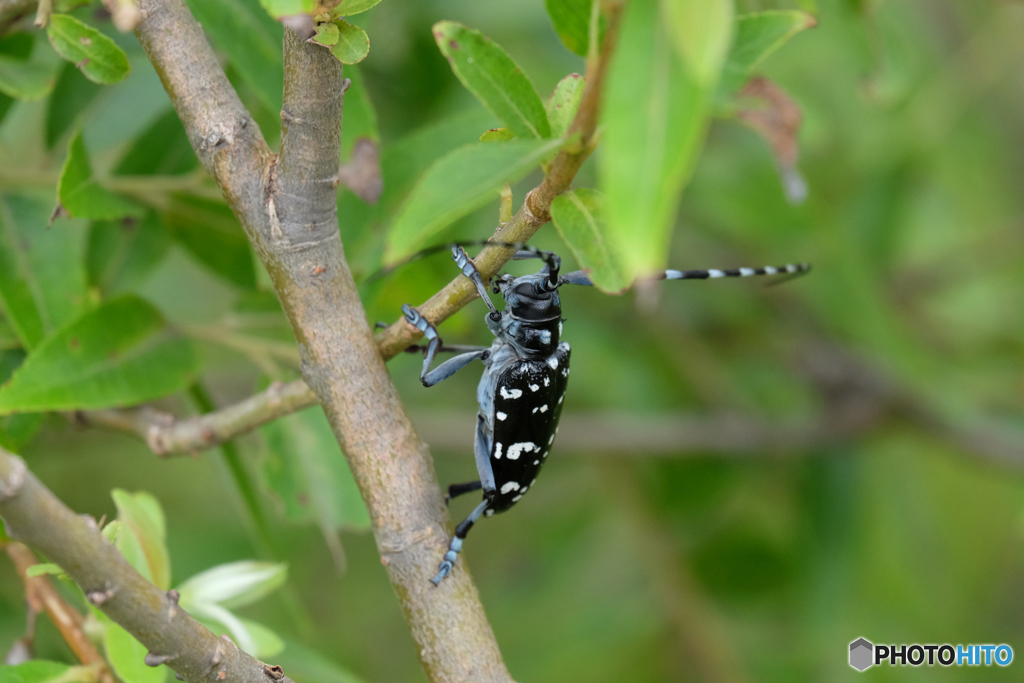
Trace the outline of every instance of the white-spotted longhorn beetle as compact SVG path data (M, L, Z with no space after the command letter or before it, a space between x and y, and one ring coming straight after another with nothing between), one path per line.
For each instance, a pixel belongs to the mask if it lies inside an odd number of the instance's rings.
M423 351L425 355L420 378L426 388L439 383L478 358L485 367L477 392L479 406L474 451L480 480L449 486L446 500L483 488L483 500L457 528L433 581L436 586L450 573L467 533L479 518L508 510L533 487L539 472L550 453L555 438L570 371L570 346L560 340L563 322L558 290L563 284L592 285L584 270L558 275L562 259L554 253L520 243L477 241L450 244L453 258L463 274L472 281L489 310L485 323L496 338L490 347L444 346L434 326L408 304L401 306L406 320L423 332L429 344L409 348L410 352ZM481 275L461 245L489 244L517 249L513 260L540 258L545 264L538 273L516 277L506 274L491 280L492 292L501 294L507 306L499 312L488 295ZM805 273L811 269L807 263L775 267L697 270L665 270L651 279L675 280ZM459 354L431 370L436 354L446 352ZM437 247L423 251L417 256L436 251Z

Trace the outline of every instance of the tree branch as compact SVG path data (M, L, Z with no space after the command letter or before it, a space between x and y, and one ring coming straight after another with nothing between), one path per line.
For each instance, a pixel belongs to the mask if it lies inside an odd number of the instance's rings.
M341 67L328 49L302 41L289 30L284 31L284 93L282 153L278 159L270 154L224 77L182 0L143 0L144 19L137 32L161 76L200 160L218 182L270 275L299 344L304 382L317 394L345 454L369 510L378 547L401 602L427 676L434 681L508 681L509 677L470 576L463 566L439 589L428 583L448 542L449 522L427 447L415 433L374 341L339 239L334 183L340 151L341 99L345 85Z
M176 592L165 593L141 576L100 532L96 524L70 510L31 474L22 460L0 448L0 514L11 536L37 549L59 565L83 590L91 603L137 638L150 652L146 663L164 663L192 683L291 683L279 668L268 666L242 651L229 640L216 636L178 606Z

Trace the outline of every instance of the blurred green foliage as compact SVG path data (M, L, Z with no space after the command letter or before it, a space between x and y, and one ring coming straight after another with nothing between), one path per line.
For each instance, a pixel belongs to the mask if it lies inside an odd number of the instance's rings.
M862 364L903 397L900 411L886 406L852 433L785 449L782 457L707 452L594 454L562 444L528 503L478 526L464 551L511 672L521 681L734 681L855 680L846 660L848 643L861 635L877 643L1004 643L1024 647L1021 459L1024 455L1024 353L1023 126L1024 6L992 0L808 0L798 3L738 0L736 12L802 8L819 21L758 67L800 107L799 168L809 187L805 203L788 204L771 147L732 116L714 122L681 203L669 261L677 269L812 261L813 274L777 288L746 281L674 282L614 298L585 287L564 291L565 338L574 345L573 379L563 419L603 411L622 416L735 413L838 430L832 408L856 389L854 380L822 381L832 371L875 383ZM19 257L40 314L28 333L0 320L0 385L26 356L17 339L37 340L99 297L128 293L144 297L191 337L204 358L203 382L219 405L238 400L271 379L294 377L294 362L278 350L292 338L238 230L196 170L159 80L134 39L97 24L129 57L131 76L102 90L36 46L0 51L27 60L57 88L47 100L18 103L0 94L0 220L22 238L2 246ZM114 518L111 488L150 492L164 507L173 586L213 566L253 558L289 562L285 588L240 613L274 627L286 646L276 660L299 681L353 680L330 660L368 681L423 681L412 642L369 533L335 533L366 522L349 498L326 519L295 508L305 492L294 472L275 484L283 439L302 419L194 459L159 460L136 440L75 426L55 415L0 416L0 443L20 450L38 476L75 510ZM432 160L500 124L465 91L438 50L429 27L446 18L472 27L502 45L545 97L568 72L584 72L584 60L562 46L541 1L387 0L358 17L374 44L357 80L375 108L385 167L384 197L371 209L343 189L339 198L342 236L354 270L364 279L376 268L384 248L383 220ZM471 478L476 375L468 371L427 392L417 380L419 358L402 355L389 365L414 418L465 435L462 449L433 451L442 484ZM65 149L79 130L93 173L124 178L112 188L158 206L139 221L93 223L63 218L44 228ZM228 60L227 71L271 143L277 138L279 93L272 78L281 26L259 19L244 34L210 23L208 34L222 53L248 48L254 61ZM452 277L451 262L441 257L415 262L363 290L369 320L395 320L402 302L420 303ZM0 562L0 648L24 633L24 593L9 562ZM452 343L489 343L477 303L445 323L440 332ZM446 228L438 239L487 237L495 223L497 201ZM40 620L37 656L70 663L73 658L51 626ZM945 679L1012 680L1018 663L1006 669L951 668ZM573 261L553 226L533 240ZM886 669L885 680L927 680L933 669ZM50 291L30 279L48 268L70 284ZM587 162L574 185L595 187L599 158ZM168 186L138 184L140 169L158 167ZM993 439L1010 445L1006 462L989 459ZM540 180L536 172L513 187L517 201ZM187 399L162 406L183 414L195 409ZM331 472L339 491L352 491L341 473ZM355 128L373 130L365 109ZM471 502L451 506L459 519Z

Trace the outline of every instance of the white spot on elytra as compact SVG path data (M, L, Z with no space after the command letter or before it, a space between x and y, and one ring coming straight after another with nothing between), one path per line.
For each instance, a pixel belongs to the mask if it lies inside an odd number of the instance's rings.
M530 488L529 484L528 486L524 487L520 490L520 493L523 494L528 491L529 487Z
M507 494L514 490L519 491L520 485L516 482L507 482L501 487L500 492L503 494Z
M537 464L538 466L540 462L539 460L536 460L532 463L536 466Z
M529 389L533 392L534 392L538 391L540 387L536 384L531 384L530 386L529 384Z
M523 489L524 492L527 488L528 488L534 485L536 478L534 478L527 487Z
M535 444L531 442L521 442L509 446L507 453L508 460L517 460L523 452L536 452L541 449Z
M544 386L546 387L550 385L550 380L546 375L544 378Z
M502 454L502 445L499 441L495 445L494 459L500 459Z
M542 413L547 412L548 408L547 404L544 405L539 407L540 408L535 407L532 412L533 413L537 413L538 411Z
M559 364L557 356L553 355L546 359L546 364L553 369L557 369Z
M708 269L708 274L709 278L718 278L725 277L725 273L723 271L715 269Z
M512 502L514 503L519 501L523 496L524 495L520 494L512 498L511 501Z
M503 421L507 419L507 414L503 412L500 411L496 412L496 419Z
M554 435L552 435L549 439L548 445L550 446L553 442L554 438Z
M540 335L542 344L546 345L551 343L551 332L547 330L543 330Z
M522 391L518 389L514 389L508 390L503 385L500 389L500 393L502 397L507 400L510 399L516 399L522 396Z
M559 336L561 336L563 331L563 323L560 321L558 325L558 328Z
M563 402L564 398L564 394L559 398L558 403L559 405Z

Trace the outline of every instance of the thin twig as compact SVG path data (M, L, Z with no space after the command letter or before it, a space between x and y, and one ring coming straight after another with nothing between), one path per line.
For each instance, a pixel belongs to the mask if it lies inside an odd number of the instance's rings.
M16 542L9 542L5 548L24 584L29 603L36 605L46 613L78 660L83 664L99 666L99 680L103 683L115 683L116 680L103 658L83 630L84 617L62 598L50 582L49 576L30 577L27 573L28 568L38 563L36 556L26 545Z
M149 650L148 661L164 663L187 681L198 683L229 681L244 683L291 683L278 667L270 667L244 652L229 640L213 634L178 606L176 591L163 592L140 575L101 533L97 525L70 510L36 479L21 459L0 448L0 516L12 537L38 550L64 569L81 588L91 603L124 628Z

